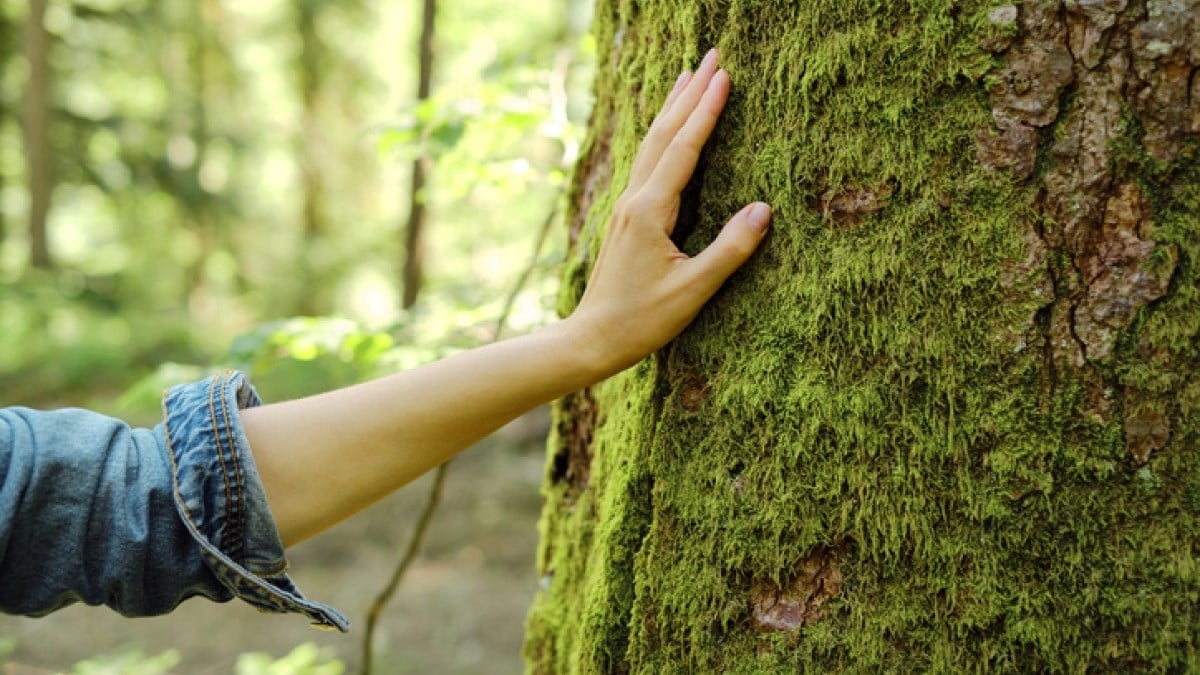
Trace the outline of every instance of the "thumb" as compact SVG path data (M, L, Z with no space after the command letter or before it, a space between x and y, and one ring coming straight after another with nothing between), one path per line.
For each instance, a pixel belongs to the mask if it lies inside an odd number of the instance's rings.
M690 261L695 276L693 282L694 287L710 296L715 293L722 283L752 255L764 238L770 224L772 213L770 206L762 202L756 202L746 206L730 219L713 242Z

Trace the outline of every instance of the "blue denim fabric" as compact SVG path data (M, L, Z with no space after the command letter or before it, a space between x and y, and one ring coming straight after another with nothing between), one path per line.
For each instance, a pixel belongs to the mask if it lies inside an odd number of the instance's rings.
M130 617L168 613L183 600L198 595L222 602L239 597L262 611L302 613L318 626L348 631L349 621L338 610L306 599L285 573L287 559L236 411L262 403L241 373L227 372L204 381L175 387L164 393L164 423L152 429L133 429L116 420L77 408L46 413L23 408L0 409L0 612L41 616L79 600L92 605L105 604Z

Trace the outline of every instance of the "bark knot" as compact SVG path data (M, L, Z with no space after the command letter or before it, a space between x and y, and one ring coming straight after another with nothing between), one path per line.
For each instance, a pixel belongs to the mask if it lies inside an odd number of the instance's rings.
M894 188L886 182L871 186L846 186L830 189L821 194L817 201L816 207L826 220L845 227L858 225L864 217L882 210L885 206Z
M1152 451L1161 449L1166 446L1171 434L1169 419L1157 406L1150 402L1131 402L1126 412L1124 423L1127 449L1136 466L1146 465Z
M708 379L696 373L690 373L685 376L683 384L678 394L680 404L687 412L692 413L698 412L707 400L711 390Z
M756 581L751 588L752 623L755 630L762 632L774 632L795 631L824 617L821 606L839 593L843 580L840 564L848 552L848 545L843 542L832 546L821 545L814 549L801 563L790 580L782 584L771 581Z

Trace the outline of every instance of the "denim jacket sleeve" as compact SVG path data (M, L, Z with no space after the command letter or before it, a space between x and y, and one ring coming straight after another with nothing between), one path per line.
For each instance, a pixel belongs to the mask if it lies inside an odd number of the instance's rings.
M198 594L222 602L238 597L262 611L301 613L318 626L348 631L349 621L336 609L305 599L287 575L283 547L237 412L261 404L255 392L242 374L228 371L201 382L173 387L163 395L164 422L152 429L133 429L114 419L76 408L45 413L24 408L0 409L0 612L41 616L79 600L91 605L105 604L130 617L168 613L183 600Z

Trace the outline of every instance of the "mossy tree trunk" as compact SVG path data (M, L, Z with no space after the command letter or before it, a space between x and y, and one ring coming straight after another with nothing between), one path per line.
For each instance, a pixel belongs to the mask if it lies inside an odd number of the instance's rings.
M698 252L741 204L763 198L776 208L767 242L677 341L625 373L559 403L549 450L539 565L544 585L528 616L526 660L535 673L1028 672L1196 671L1200 663L1200 0L989 3L974 1L600 0L595 24L599 61L590 139L573 186L572 246L561 295L564 313L577 301L639 140L679 72L715 44L735 83L731 99L685 198L677 236L684 250Z

